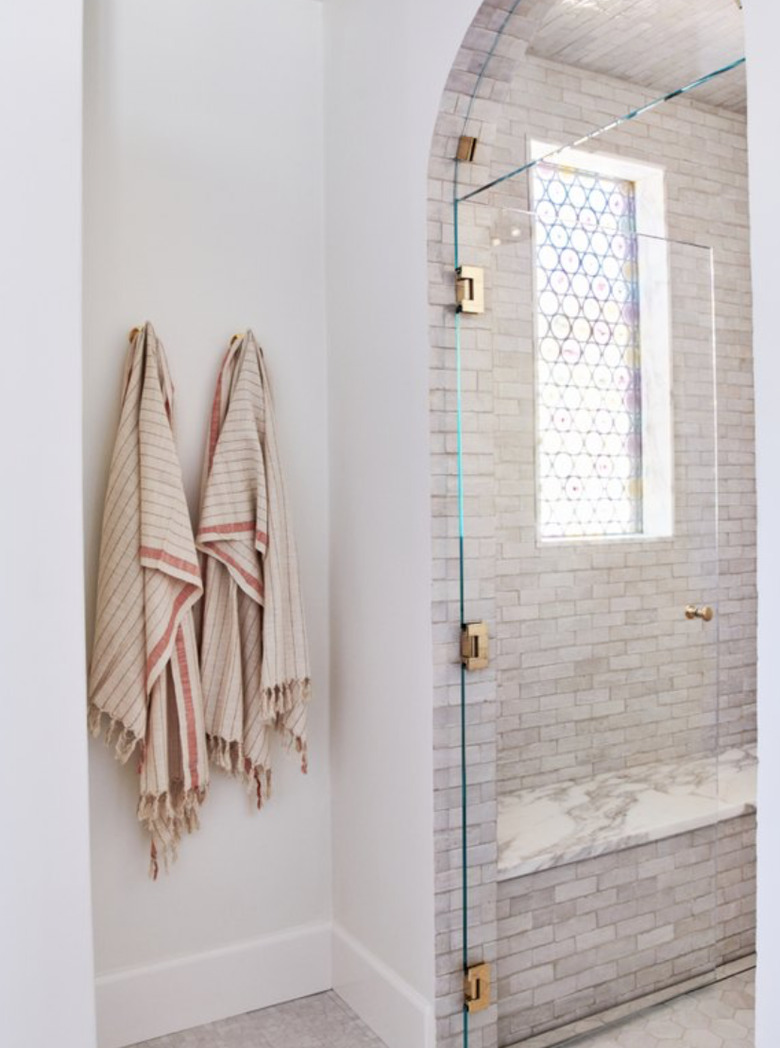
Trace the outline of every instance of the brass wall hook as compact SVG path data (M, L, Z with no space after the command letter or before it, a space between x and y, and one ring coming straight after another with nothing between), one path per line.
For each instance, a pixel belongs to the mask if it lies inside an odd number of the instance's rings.
M142 329L142 326L134 326L130 331L128 337L128 341L132 343L135 339L138 334Z
M239 333L235 333L232 337L230 341L231 348L237 340L243 339L245 334L243 331Z

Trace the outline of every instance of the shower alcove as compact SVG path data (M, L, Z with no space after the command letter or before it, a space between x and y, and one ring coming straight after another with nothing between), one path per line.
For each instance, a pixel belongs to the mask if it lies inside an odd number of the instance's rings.
M612 4L604 0L491 0L482 6L458 54L443 96L429 170L432 337L431 404L436 644L435 742L437 751L437 1046L548 1048L752 965L755 921L755 523L751 308L743 47L740 12L732 0L719 0L702 11L677 0ZM490 664L472 671L458 665L459 627L475 620L488 625ZM463 1010L463 970L482 961L490 966L493 996L485 1010ZM456 268L484 280L484 311L456 310Z

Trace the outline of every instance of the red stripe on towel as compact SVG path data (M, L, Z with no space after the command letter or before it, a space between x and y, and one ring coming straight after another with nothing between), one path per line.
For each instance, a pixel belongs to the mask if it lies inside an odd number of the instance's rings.
M216 525L202 525L200 529L201 534L207 533L230 534L255 530L255 521L249 521L247 522L241 522Z
M194 586L186 586L177 596L174 602L170 619L162 638L158 641L147 660L146 667L147 682L153 669L168 645L177 621L179 611L196 589Z
M175 646L182 685L186 722L186 731L188 751L188 759L192 789L199 789L198 755L198 744L196 732L195 717L192 698L191 680L182 628L180 626L177 632Z
M142 546L139 549L140 556L150 559L158 560L170 566L186 572L199 578L199 571L198 566L179 558L173 556L160 549Z
M221 546L213 546L218 553L221 560L236 570L247 583L262 597L264 594L263 586L259 579L253 576L239 565L231 556L225 553Z

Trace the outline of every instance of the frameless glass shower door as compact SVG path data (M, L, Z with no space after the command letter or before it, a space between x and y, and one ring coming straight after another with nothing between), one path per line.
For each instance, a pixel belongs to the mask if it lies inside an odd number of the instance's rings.
M713 979L718 962L717 855L718 816L718 493L713 261L710 248L661 236L662 215L652 215L653 171L624 173L595 155L539 164L526 176L457 206L462 307L459 320L464 652L463 707L465 729L466 905L471 925L463 959L467 969L489 956L495 993L493 1006L465 1013L471 1030L497 1020L499 1045L556 1043ZM480 825L488 783L496 795L495 849L486 848L486 825ZM485 887L495 882L495 918L485 927ZM637 212L660 229L651 235L638 231ZM476 789L475 818L469 810L469 785ZM487 664L481 659L484 630L489 634ZM489 718L495 727L490 740L480 726Z
M721 2L704 14L669 0L613 6L598 0L485 2L467 37L442 104L441 134L454 136L453 194L454 287L434 286L457 300L450 357L439 356L436 395L454 408L442 434L458 478L437 462L448 506L457 478L457 507L446 535L458 536L460 621L460 900L465 999L461 1030L454 982L440 1008L448 1035L474 1048L549 1048L592 1033L752 963L754 699L750 562L731 557L736 527L745 526L744 551L751 550L750 515L737 507L740 490L749 501L751 454L739 425L749 419L742 363L750 333L746 195L743 167L745 84L738 11ZM446 874L457 872L442 840ZM442 972L453 970L452 951L442 961ZM450 249L444 220L442 256Z

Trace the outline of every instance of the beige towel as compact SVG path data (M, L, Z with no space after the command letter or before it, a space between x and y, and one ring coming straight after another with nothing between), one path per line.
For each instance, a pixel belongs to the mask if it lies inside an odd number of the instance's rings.
M97 736L105 719L107 741L116 740L116 756L123 762L138 751L141 795L137 815L152 836L151 874L157 877L159 857L167 867L176 854L182 832L198 828L198 810L207 793L208 765L192 607L202 594L202 584L172 430L172 386L164 351L149 323L133 337L126 364L120 422L110 468L101 542L95 638L89 678L89 724Z
M299 752L306 772L306 728L310 675L296 555L279 462L269 384L261 351L251 331L241 338L235 339L223 362L213 404L205 466L197 547L204 555L204 597L201 648L201 670L209 753L216 765L243 780L250 790L256 790L258 808L270 792L270 740L274 729L282 733L288 746Z

